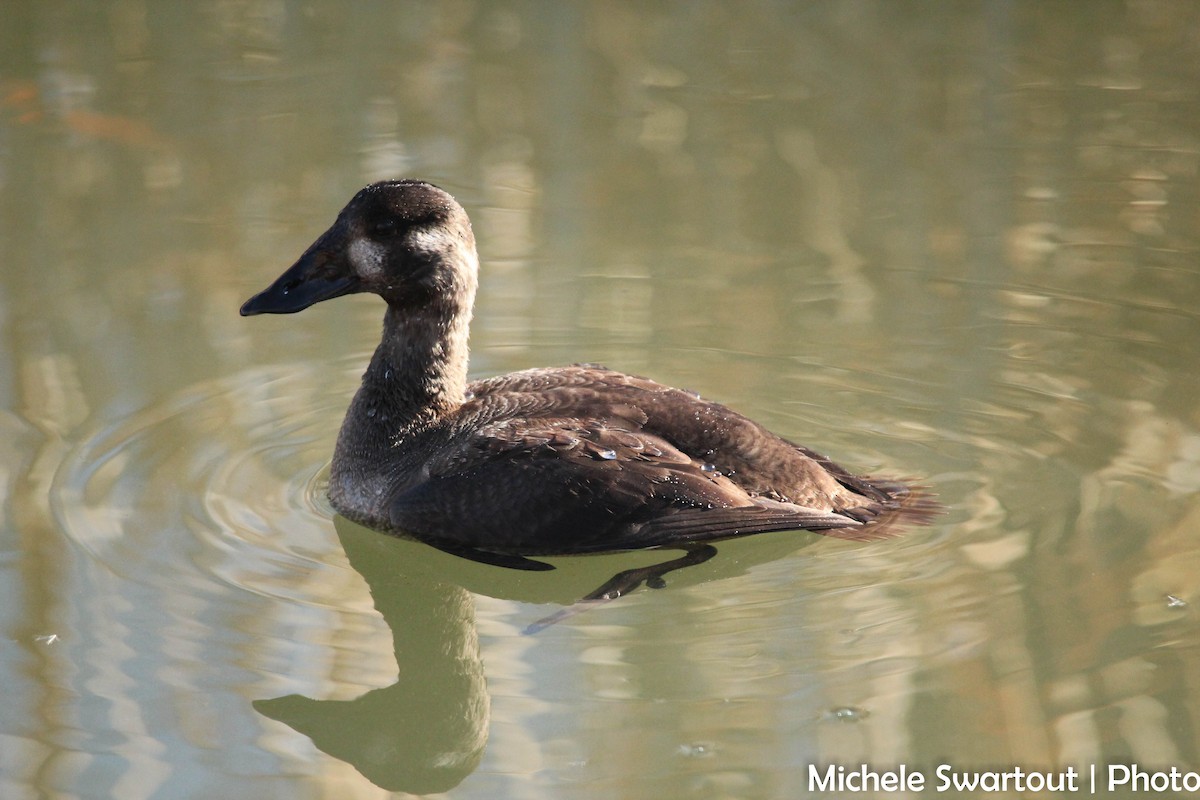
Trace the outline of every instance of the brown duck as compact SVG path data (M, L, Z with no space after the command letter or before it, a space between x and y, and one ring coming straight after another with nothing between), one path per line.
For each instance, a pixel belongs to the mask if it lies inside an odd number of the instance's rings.
M386 300L383 334L343 423L333 457L328 497L343 516L375 530L411 535L445 551L493 564L526 569L552 568L527 556L588 553L669 546L688 550L688 555L654 570L623 573L589 597L610 596L716 553L708 542L763 532L802 529L847 539L875 539L896 529L886 521L924 522L937 505L900 482L858 477L821 455L779 437L732 410L691 393L594 365L534 369L468 383L468 331L477 285L478 258L470 221L453 197L428 182L402 180L377 183L362 189L290 269L240 308L243 315L298 312L318 302L349 293L372 292Z

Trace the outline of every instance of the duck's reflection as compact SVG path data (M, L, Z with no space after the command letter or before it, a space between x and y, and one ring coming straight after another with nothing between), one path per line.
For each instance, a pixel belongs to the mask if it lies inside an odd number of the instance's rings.
M763 535L724 543L718 558L658 551L553 559L556 569L544 573L513 570L475 563L446 554L421 543L382 535L337 517L334 524L351 566L365 578L376 608L392 631L399 681L349 701L317 700L298 695L255 701L253 708L309 737L321 751L350 764L381 789L421 794L445 791L457 785L480 764L488 736L490 700L486 690L471 593L532 603L554 603L567 609L538 622L560 619L585 607L574 602L631 572L653 587L661 584L661 573L654 565L671 563L670 585L675 588L739 574L752 566L796 550L814 537L802 532ZM675 573L681 560L694 565Z
M316 700L297 695L253 702L255 710L308 736L321 751L349 763L380 788L422 794L452 789L480 763L487 737L489 709L470 593L458 586L407 573L394 552L397 542L338 518L336 528L351 565L365 578L376 608L391 629L400 678L394 685L370 691L351 701Z

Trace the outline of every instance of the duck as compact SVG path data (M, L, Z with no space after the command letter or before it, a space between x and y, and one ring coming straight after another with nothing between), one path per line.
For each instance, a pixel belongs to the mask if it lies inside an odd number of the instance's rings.
M383 533L415 538L443 551L492 565L529 570L552 569L541 557L676 547L688 554L667 563L672 570L713 556L713 542L774 531L807 531L852 541L886 538L909 523L926 523L939 506L911 481L860 477L821 454L782 438L734 410L691 392L592 364L531 369L468 382L468 337L478 283L479 259L468 213L447 191L420 179L375 182L357 192L332 223L276 281L241 305L241 315L291 314L345 294L374 293L385 301L382 335L340 427L330 466L328 496L333 509L349 520ZM592 594L601 597L643 581L660 586L662 571L635 571Z

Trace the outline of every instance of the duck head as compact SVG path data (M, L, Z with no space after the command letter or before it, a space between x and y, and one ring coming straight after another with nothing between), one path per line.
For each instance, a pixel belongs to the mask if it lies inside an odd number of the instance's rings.
M375 183L358 192L328 229L271 285L245 302L239 312L244 316L266 313L295 313L321 301L348 294L366 291L380 295L394 308L413 311L447 305L469 309L474 299L478 265L471 225L465 211L449 194L431 184L411 179Z

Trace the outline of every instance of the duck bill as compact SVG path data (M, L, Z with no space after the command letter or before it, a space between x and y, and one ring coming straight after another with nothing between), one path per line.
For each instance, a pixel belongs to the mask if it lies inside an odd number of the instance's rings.
M322 301L358 291L360 287L360 279L338 255L339 249L332 229L317 240L297 261L268 287L245 302L239 311L242 317L266 313L281 314L296 313Z

